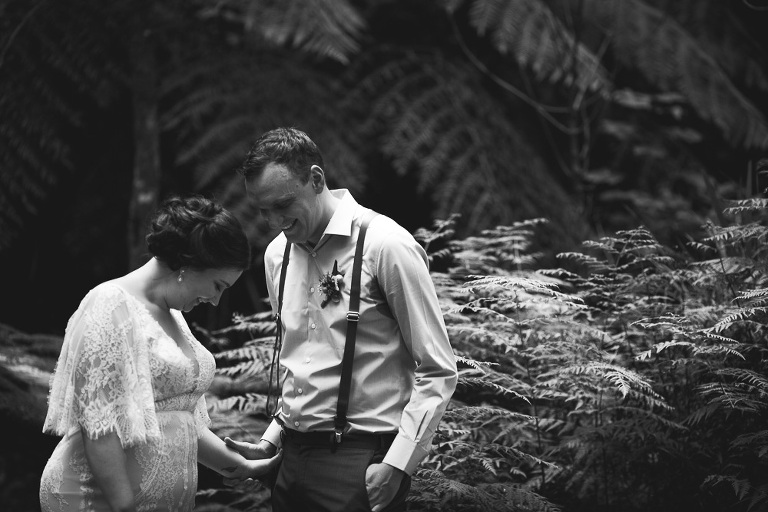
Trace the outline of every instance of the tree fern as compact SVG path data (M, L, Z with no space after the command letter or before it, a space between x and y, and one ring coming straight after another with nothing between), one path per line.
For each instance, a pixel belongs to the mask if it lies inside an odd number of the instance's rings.
M289 46L320 57L333 59L342 63L348 63L351 56L359 50L359 42L366 27L366 22L353 4L347 0L324 0L307 3L300 0L277 1L271 0L226 0L222 2L212 2L206 13L242 23L246 33L255 33L271 43L280 46Z
M194 190L208 191L228 206L241 220L255 246L264 248L273 235L251 207L242 178L235 173L250 146L261 133L280 125L290 125L305 130L317 143L322 151L330 184L342 183L354 193L360 193L363 189L366 174L358 172L361 166L358 153L351 148L355 140L337 114L342 95L334 78L311 63L278 51L262 48L259 54L234 52L223 59L219 53L203 59L198 55L189 55L169 74L165 89L168 96L172 98L162 116L163 129L176 139L169 144L177 156L175 164L180 168L191 170ZM231 80L221 81L220 77L226 69Z
M737 17L738 7L748 10L748 5L740 6L725 2L699 2L695 0L650 0L649 4L674 17L697 41L707 53L711 54L724 69L732 80L745 89L768 92L768 74L766 74L764 57L760 55L759 42L748 35L744 22Z
M462 233L534 216L533 212L538 211L555 220L550 227L555 231L573 223L578 218L566 213L575 207L546 168L545 163L535 155L506 112L508 107L493 98L477 80L473 69L447 55L431 50L406 51L381 46L363 54L347 73L357 84L352 91L350 101L371 105L365 112L364 135L380 142L380 148L399 174L416 176L421 193L428 193L436 206L435 217L444 218L455 212L462 212Z
M682 26L666 16L663 12L640 0L623 0L619 2L610 2L603 0L591 0L584 3L584 19L602 28L614 46L613 53L625 66L637 69L645 75L649 81L661 90L680 92L703 119L710 121L722 131L726 139L736 147L757 148L768 148L768 125L764 116L755 105L736 87L717 62Z
M496 50L503 55L510 54L521 68L530 68L537 80L572 85L579 91L609 89L611 84L598 56L576 40L573 35L553 13L547 3L536 0L505 2L490 0L474 0L471 4L469 16L470 23L480 36L489 36ZM447 7L452 11L459 7L460 2L450 0Z
M73 146L87 114L87 106L103 106L113 100L122 84L123 73L114 63L109 54L111 48L110 35L112 18L108 17L97 3L84 0L65 7L45 2L5 2L0 28L0 72L4 78L0 83L0 164L3 170L0 174L0 250L7 248L30 218L37 213L59 180L74 171Z
M760 480L753 477L764 469L768 445L765 424L768 383L762 358L765 336L761 322L768 293L764 285L763 267L753 267L748 280L728 280L746 272L764 234L759 223L746 230L709 226L710 236L699 244L717 250L719 264L701 264L658 243L648 228L627 229L583 244L584 252L572 252L559 260L568 268L533 271L539 259L523 257L535 253L532 240L545 223L530 222L492 229L467 238L453 239L455 218L419 231L419 239L433 251L441 253L442 271L433 274L459 369L459 384L421 469L414 478L410 504L416 510L474 510L481 507L493 510L550 510L560 501L585 507L628 510L667 509L686 505L693 493L734 505L761 507L765 502ZM246 372L243 362L259 365L253 348L242 348L221 359L227 375ZM224 405L256 411L262 398L243 389L227 397Z

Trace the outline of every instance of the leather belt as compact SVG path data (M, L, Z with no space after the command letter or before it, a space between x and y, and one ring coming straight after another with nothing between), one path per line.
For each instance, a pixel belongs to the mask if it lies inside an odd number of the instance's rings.
M339 447L357 448L388 449L396 437L396 433L345 433ZM307 446L321 446L328 447L335 434L334 430L302 432L285 427L283 429L283 443Z

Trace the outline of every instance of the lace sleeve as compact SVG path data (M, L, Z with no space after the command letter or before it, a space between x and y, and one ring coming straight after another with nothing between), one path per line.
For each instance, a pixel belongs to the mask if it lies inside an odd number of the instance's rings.
M124 447L158 437L160 433L155 411L149 364L149 348L146 338L135 331L132 320L133 313L123 292L115 286L101 285L88 293L68 322L61 353L51 383L47 415L43 430L59 436L82 428L90 438L96 438L111 432L117 433Z

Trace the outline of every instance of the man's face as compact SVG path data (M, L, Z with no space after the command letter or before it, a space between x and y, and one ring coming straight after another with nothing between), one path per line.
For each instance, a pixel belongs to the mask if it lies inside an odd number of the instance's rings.
M309 181L304 185L300 179L293 175L284 164L269 163L261 174L248 184L250 198L269 224L271 229L281 229L290 243L318 242L325 228L321 215L320 196L324 182L322 172L318 167L313 166Z

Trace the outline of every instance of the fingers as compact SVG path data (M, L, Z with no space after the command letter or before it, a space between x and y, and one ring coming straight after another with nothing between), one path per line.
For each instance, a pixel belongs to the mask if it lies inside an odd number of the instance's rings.
M223 483L224 485L229 487L233 487L237 486L240 482L240 480L239 479L229 478L225 478L227 477L223 478Z
M263 459L259 461L258 466L258 475L263 476L276 471L281 462L283 453L282 448L272 457L267 459Z
M252 478L240 479L228 478L224 478L223 481L224 485L230 487L236 487L241 489L250 490L255 490L261 487L262 485L259 481Z
M282 459L283 455L283 450L279 449L275 455L271 458L269 459L268 466L269 470L272 470L278 467Z
M230 437L225 437L224 440L225 444L231 448L235 449L239 451L245 448L245 443L231 439Z
M229 437L225 437L224 440L226 446L236 451L242 455L247 458L256 458L258 455L255 445L251 443L243 441L238 441L234 440Z
M402 477L396 470L387 464L379 463L375 463L368 466L365 477L366 489L368 493L369 503L373 512L378 512L382 510L392 501L396 494Z

